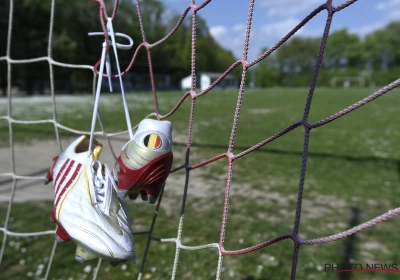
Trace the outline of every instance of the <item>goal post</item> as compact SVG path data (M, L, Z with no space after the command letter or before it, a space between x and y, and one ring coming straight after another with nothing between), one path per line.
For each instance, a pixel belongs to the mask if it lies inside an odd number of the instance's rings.
M365 77L361 76L336 76L331 78L330 83L331 87L341 87L345 88L354 87L360 87L360 88L365 86Z

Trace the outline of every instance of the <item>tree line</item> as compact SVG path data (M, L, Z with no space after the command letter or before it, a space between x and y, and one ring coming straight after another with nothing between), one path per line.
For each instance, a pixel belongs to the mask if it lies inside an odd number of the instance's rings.
M373 32L363 38L344 29L331 32L328 40L318 81L318 85L328 85L333 76L362 76L370 83L378 85L386 84L397 78L400 68L400 22L393 22L382 29ZM52 34L51 54L54 60L65 63L94 65L100 59L103 38L99 36L88 36L88 32L101 31L98 8L98 4L90 0L80 1L56 0L55 5L54 24ZM258 87L275 86L309 86L322 38L295 36L258 64L251 68L247 82L253 82ZM14 2L10 58L15 59L28 59L47 55L50 17L51 11L51 0L19 0ZM151 59L154 70L170 76L172 86L178 87L180 79L191 72L191 53L192 31L190 13L173 36L151 50ZM236 60L232 52L223 48L211 35L206 22L201 16L197 14L196 71L223 72ZM147 42L154 43L166 36L179 20L180 14L166 13L167 9L160 0L141 1L141 11ZM113 24L115 31L125 33L132 37L135 43L134 48L129 51L119 51L118 55L123 69L131 61L136 46L142 42L142 38L135 0L120 0L118 12ZM42 93L49 83L49 67L47 61L25 64L12 64L12 85L23 89L27 94ZM55 87L71 93L82 85L84 90L90 92L93 75L90 71L77 70L54 66ZM0 1L0 40L0 56L5 56L9 15L9 1ZM143 49L140 53L131 71L136 75L148 76L147 55ZM7 86L7 63L3 59L0 63L0 88L5 95ZM233 73L239 78L241 70L239 66ZM112 1L107 1L109 11L111 15ZM261 53L268 49L264 48Z
M363 76L367 85L385 85L399 78L400 70L400 22L392 22L383 28L375 31L362 38L359 35L350 33L347 29L342 29L331 32L328 38L318 80L318 85L328 86L332 78L336 77ZM259 63L254 70L255 84L260 87L273 86L307 86L311 83L311 79L322 39L321 37L303 37L295 36L284 44L268 57ZM262 53L268 49L263 48Z
M52 35L52 59L64 63L93 65L100 59L103 36L88 36L89 32L101 31L99 16L99 7L97 3L87 0L81 1L56 0L55 5L54 23ZM19 0L14 3L10 58L15 59L25 59L47 56L49 27L51 8L51 0ZM170 85L178 87L181 78L190 74L191 68L191 56L192 28L190 12L174 35L164 42L151 49L151 59L154 70L168 74L172 80ZM204 71L221 72L227 69L235 60L233 53L225 49L218 44L211 35L204 19L198 15L196 33L197 37L196 46L196 71ZM140 8L147 42L154 43L166 36L178 22L181 14L166 13L167 9L161 1L156 0L141 1ZM143 41L140 28L137 8L134 0L120 0L117 15L113 22L114 30L129 35L135 43L133 48L128 51L118 51L119 60L122 68L126 67L131 60L137 46ZM26 93L42 92L48 83L49 67L47 61L27 64L12 64L12 85L25 89ZM64 87L66 91L72 91L80 84L87 84L89 92L93 75L90 71L76 70L54 66L54 77L56 87ZM9 1L0 1L0 8L0 41L0 56L5 56L9 15ZM145 72L148 77L147 53L142 49L131 71L141 74ZM5 61L0 61L0 87L5 95L7 84L7 65ZM106 1L108 5L110 16L112 7L114 1Z

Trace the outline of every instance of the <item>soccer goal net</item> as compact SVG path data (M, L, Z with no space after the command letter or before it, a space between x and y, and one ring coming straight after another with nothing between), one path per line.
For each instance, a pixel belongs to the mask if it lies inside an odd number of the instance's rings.
M90 118L94 103L92 95L67 95L58 93L56 88L68 88L69 83L57 78L69 75L82 85L79 90L95 93L99 64L89 65L76 60L72 51L69 56L57 55L66 60L54 60L53 44L63 44L72 50L76 47L68 41L68 28L81 29L81 23L67 21L54 41L54 26L57 22L56 12L66 14L73 12L64 1L8 1L0 2L0 9L8 12L0 20L6 22L1 43L0 70L5 96L0 99L0 203L1 225L0 274L3 279L299 279L338 279L336 272L357 269L397 272L398 222L394 219L372 227L399 214L398 167L400 163L398 152L389 149L399 136L397 125L389 125L387 120L398 116L397 109L385 109L397 102L386 98L400 83L398 79L374 92L355 94L346 99L333 95L326 95L316 87L331 26L335 16L358 2L351 0L333 6L332 0L321 1L277 43L253 60L249 60L249 49L257 0L248 1L248 13L242 40L243 54L204 90L196 87L197 68L203 58L196 56L198 48L209 48L197 45L199 16L206 9L212 9L212 1L187 1L187 6L162 38L151 38L147 24L154 19L145 17L145 4L153 1L135 1L137 23L141 36L129 60L122 64L124 78L135 68L148 70L148 76L142 79L150 91L126 94L133 126L146 117L170 120L174 125L173 145L174 161L170 176L154 207L138 200L127 200L137 249L136 264L128 262L115 267L101 260L82 264L74 260L75 245L54 242L54 225L48 221L52 206L53 189L42 182L53 157L79 135L90 133ZM269 57L310 21L323 14L325 23L308 90L292 89L248 90L246 80L250 69ZM161 45L168 45L185 27L184 22L189 17L191 35L182 42L182 56L189 50L191 86L186 92L160 93L151 58ZM112 165L129 136L125 121L122 126L117 116L123 111L120 94L109 94L101 97L95 136L105 144L105 159ZM125 2L116 0L106 6L102 0L92 1L92 11L84 16L85 22L106 37L107 20L115 21L114 30L119 33L118 17ZM48 29L39 34L26 34L18 28L22 17L33 25L37 21L49 21ZM241 71L239 89L220 92L217 85L236 69ZM18 79L26 79L33 93L40 92L48 95L27 97L15 94ZM46 42L47 48L41 52L32 52L27 38L39 37ZM103 42L93 39L94 47L87 50L87 55L97 53L99 62ZM47 78L39 82L30 81L38 74L39 64ZM35 5L44 5L46 13L38 15ZM360 119L366 130L358 130ZM359 138L350 138L351 133L359 133ZM16 54L17 47L27 50ZM381 130L375 134L372 125Z

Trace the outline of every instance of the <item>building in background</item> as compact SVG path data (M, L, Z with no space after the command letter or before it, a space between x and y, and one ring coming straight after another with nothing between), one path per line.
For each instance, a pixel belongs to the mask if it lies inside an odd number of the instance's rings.
M200 72L196 74L196 88L201 90L202 91L206 89L212 84L219 78L221 77L223 73ZM238 79L233 76L229 74L214 87L217 89L227 89L238 88L239 84L239 83ZM191 87L192 81L191 76L190 76L183 78L181 81L181 89L185 90L189 90Z

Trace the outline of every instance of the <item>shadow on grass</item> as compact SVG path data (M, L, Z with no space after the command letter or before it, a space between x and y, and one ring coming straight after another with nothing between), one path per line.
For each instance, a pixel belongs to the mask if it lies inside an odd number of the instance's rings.
M348 236L345 241L344 248L343 260L340 266L343 267L348 268L352 268L352 260L356 260L356 252L357 234L353 234L353 235ZM361 214L361 210L355 207L351 207L351 215L349 223L348 229L350 229L358 225L359 223L359 219ZM341 280L348 280L352 279L352 273L338 273L338 279Z
M2 186L13 182L13 179L7 179L3 180L0 180L0 195L4 193L8 193L9 191L9 189L3 190L1 188ZM46 174L48 170L48 168L24 175L27 176L34 176L43 175L43 179ZM29 187L37 186L37 183L33 183L29 182L29 183L19 185L18 188L19 189L25 189Z
M324 157L336 159L340 159L357 162L377 161L384 162L393 162L397 163L399 176L400 176L400 160L396 159L386 158L380 158L371 156L365 157L358 157L346 155L341 155L325 153L311 152L309 150L308 154L309 156L320 157ZM302 156L302 151L292 151L267 148L262 148L252 151L258 153L267 153L276 154L291 155ZM192 143L191 146L195 147L217 149L226 150L228 145L206 144L202 144ZM252 147L236 146L235 145L235 149L243 151L248 149ZM185 147L188 145L185 143L180 143L174 142L173 145Z

